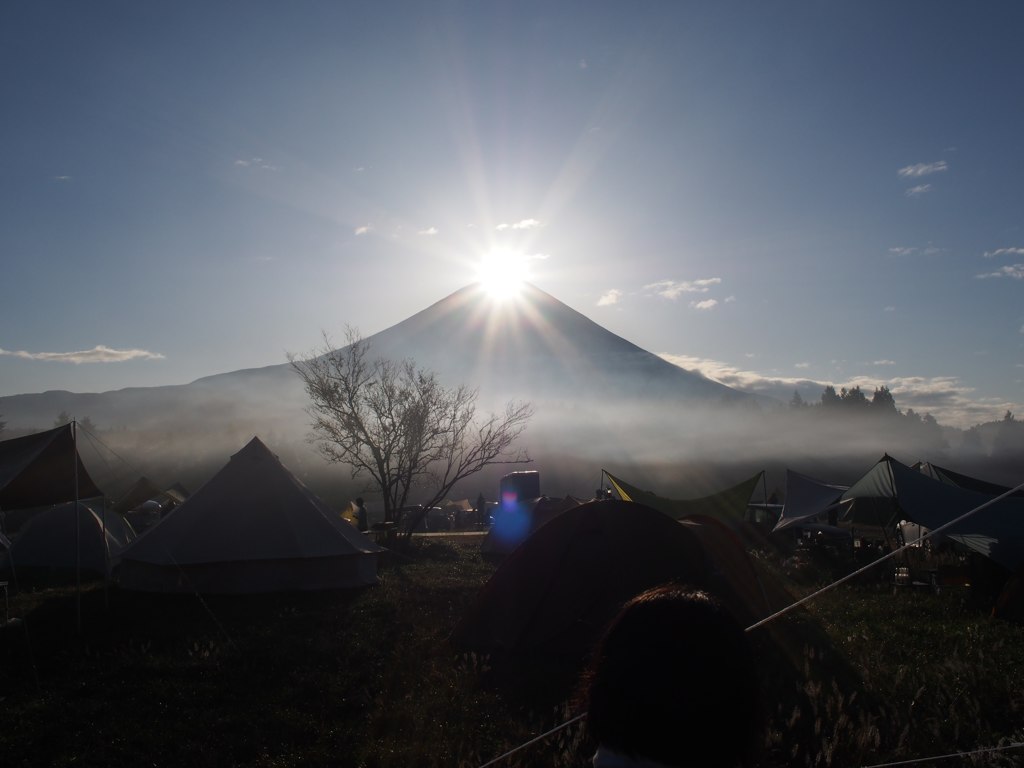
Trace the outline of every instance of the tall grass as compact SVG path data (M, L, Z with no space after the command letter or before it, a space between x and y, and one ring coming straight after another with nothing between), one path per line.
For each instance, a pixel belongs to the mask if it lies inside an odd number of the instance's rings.
M0 753L4 766L366 766L477 766L573 716L576 670L539 658L511 662L452 649L446 637L494 567L479 557L479 539L423 540L382 567L380 586L366 590L224 598L135 594L93 586L81 596L82 633L76 631L77 598L71 589L16 594L11 609L24 623L0 630ZM965 750L1020 738L1024 700L1024 636L1020 627L997 622L969 609L959 594L893 593L869 586L840 587L754 639L766 675L764 765L851 766ZM585 766L593 749L582 725L574 725L504 761L503 766ZM1024 753L980 757L973 764L1004 765Z

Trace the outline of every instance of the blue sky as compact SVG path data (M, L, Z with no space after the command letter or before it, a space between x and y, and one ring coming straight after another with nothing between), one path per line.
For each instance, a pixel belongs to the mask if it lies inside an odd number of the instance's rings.
M899 407L931 412L943 423L964 426L1024 411L1024 89L1019 43L1024 5L1011 2L691 3L13 2L0 4L0 211L4 288L0 309L0 395L58 389L93 391L185 382L219 372L276 364L352 323L367 336L400 321L475 279L475 265L494 247L527 256L531 282L628 340L727 383L787 397L797 388L815 400L823 384L891 387Z

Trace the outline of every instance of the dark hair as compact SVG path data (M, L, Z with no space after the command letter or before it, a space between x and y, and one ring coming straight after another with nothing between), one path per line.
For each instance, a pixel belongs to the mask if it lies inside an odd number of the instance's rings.
M607 629L596 650L587 681L587 721L589 731L599 745L634 758L642 757L668 765L736 766L749 760L759 731L759 684L751 648L741 625L709 594L670 584L644 592L628 602Z
M355 502L358 506L362 506L364 504L364 500L360 497L355 498Z

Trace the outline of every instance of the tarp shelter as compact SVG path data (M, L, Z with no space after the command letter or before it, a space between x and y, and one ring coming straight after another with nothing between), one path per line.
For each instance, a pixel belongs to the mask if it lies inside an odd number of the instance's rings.
M550 498L546 496L510 505L500 505L495 514L493 523L481 543L481 552L486 555L497 556L506 555L510 553L538 529L560 514L581 504L580 500L568 495L563 498Z
M933 531L970 511L992 501L996 496L980 493L936 480L886 455L844 494L844 498L853 501L848 518L854 520L878 520L873 524L893 526L903 518ZM992 560L1015 574L1024 564L1024 498L1012 496L991 505L946 531L943 535Z
M35 516L27 523L12 543L9 556L19 579L23 580L34 571L45 571L52 576L69 576L72 582L79 563L82 573L97 577L104 577L124 547L135 539L135 533L122 517L111 511L98 509L79 501L77 512L75 501L54 506Z
M992 496L998 496L1011 490L1011 488L962 474L946 468L941 467L929 462L914 465L920 471L928 476L947 484ZM1024 497L1024 492L1018 491L1013 496Z
M625 601L648 588L672 581L707 590L720 598L741 621L753 621L770 613L770 607L747 556L725 526L711 519L715 532L701 537L702 521L676 522L663 513L640 504L612 499L584 503L551 519L505 559L483 588L452 634L452 641L459 647L488 652L567 654L578 658L587 653L598 634Z
M85 468L78 453L72 423L51 430L0 442L0 510L6 511L42 507L65 502L102 496L102 492L95 484Z
M619 497L624 500L637 502L662 512L677 521L691 515L705 515L727 521L741 521L745 519L748 504L763 476L763 471L736 485L711 495L692 499L668 499L638 488L622 480L603 470Z
M382 549L345 521L298 480L258 438L253 438L207 483L123 552L117 578L124 588L145 591L219 593L252 593L358 587L377 583L377 559Z
M802 522L830 512L838 507L839 501L848 486L829 484L787 469L785 500L780 517L772 532L784 530Z

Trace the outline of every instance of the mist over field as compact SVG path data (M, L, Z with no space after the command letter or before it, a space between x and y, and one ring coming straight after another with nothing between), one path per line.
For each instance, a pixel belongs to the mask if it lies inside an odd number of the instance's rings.
M589 498L600 484L603 468L660 494L688 498L709 494L767 469L766 493L782 487L786 468L834 482L852 482L887 452L903 462L933 461L994 481L1015 484L1011 459L1017 445L994 434L969 434L902 415L896 405L883 412L864 401L859 408L800 407L733 389L676 366L611 333L543 292L530 287L514 306L496 310L476 288L466 288L367 340L372 355L395 360L409 359L433 371L449 386L467 384L479 388L478 416L501 410L508 401L531 402L535 414L517 444L533 459L529 465L496 465L454 489L457 497L496 496L498 480L505 471L528 468L541 471L543 494ZM56 392L0 398L0 407L11 437L23 430L49 428L60 412L85 421L97 431L84 437L83 453L97 480L114 495L144 473L160 484L180 482L195 490L255 434L297 474L332 503L343 503L358 493L374 497L364 478L352 479L348 467L329 465L310 442L309 401L297 372L286 362L279 365L206 377L184 386L127 389L97 394Z

